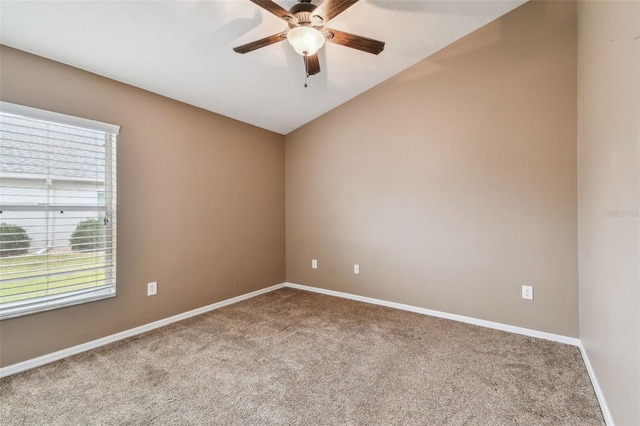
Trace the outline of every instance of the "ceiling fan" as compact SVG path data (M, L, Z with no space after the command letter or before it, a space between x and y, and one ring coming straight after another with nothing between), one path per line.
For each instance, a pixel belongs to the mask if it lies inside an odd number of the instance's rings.
M243 54L287 39L299 55L303 55L307 77L321 72L317 53L326 41L378 55L384 48L385 42L324 27L325 24L354 4L359 0L325 0L320 7L311 4L311 0L301 0L288 11L271 0L248 0L285 21L289 28L279 33L233 48L235 52Z

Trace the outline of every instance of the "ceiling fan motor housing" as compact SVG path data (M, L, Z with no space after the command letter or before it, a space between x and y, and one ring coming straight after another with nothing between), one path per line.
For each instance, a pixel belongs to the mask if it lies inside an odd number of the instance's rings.
M301 1L290 8L289 12L296 18L288 21L290 27L293 28L297 26L312 26L316 27L318 26L322 26L323 22L321 17L316 15L312 15L312 12L318 7L315 5L305 1Z

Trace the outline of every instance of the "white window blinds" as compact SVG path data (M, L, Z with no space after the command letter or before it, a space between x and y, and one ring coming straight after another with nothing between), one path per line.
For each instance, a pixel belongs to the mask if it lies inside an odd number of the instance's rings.
M8 318L114 296L116 288L116 138L119 128L113 125L2 102L0 106L0 319Z

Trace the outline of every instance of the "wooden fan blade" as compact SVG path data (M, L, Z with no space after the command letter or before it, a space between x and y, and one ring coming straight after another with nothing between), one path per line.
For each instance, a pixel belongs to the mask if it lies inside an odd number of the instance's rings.
M320 66L319 62L318 53L308 56L304 57L306 70L308 76L314 75L320 72Z
M282 19L288 16L291 16L290 12L280 6L271 0L248 0L266 10L276 16Z
M263 47L285 40L286 38L287 31L283 31L283 32L275 34L265 38L233 48L234 51L238 53L244 54Z
M385 42L379 41L365 37L344 32L332 29L326 29L333 37L327 37L327 41L369 53L376 54L376 55L383 51Z
M324 20L324 23L326 23L333 18L347 9L351 6L360 0L325 0L325 2L312 14L321 16Z

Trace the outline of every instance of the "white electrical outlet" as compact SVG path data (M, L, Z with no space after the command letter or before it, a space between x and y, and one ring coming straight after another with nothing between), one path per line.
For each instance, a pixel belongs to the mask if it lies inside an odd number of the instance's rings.
M354 264L354 274L359 274L360 271L359 266L358 264Z
M317 269L318 267L317 263L317 259L312 259L311 266L313 269Z
M524 285L522 287L522 298L525 299L529 300L533 300L533 286L525 285Z
M157 293L157 282L151 282L147 284L147 295L149 296L156 295Z

